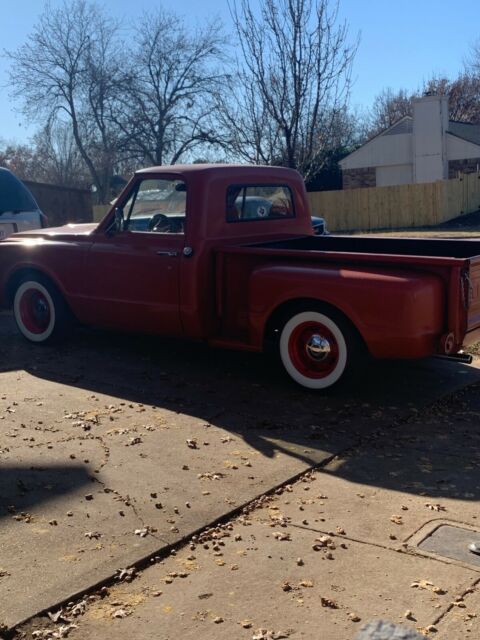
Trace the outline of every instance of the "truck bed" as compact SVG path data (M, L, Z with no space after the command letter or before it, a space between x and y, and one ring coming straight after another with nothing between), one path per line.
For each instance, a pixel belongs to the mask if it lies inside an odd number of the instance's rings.
M419 269L434 273L443 279L450 298L459 296L464 300L467 308L465 328L466 333L472 334L466 337L466 345L476 338L480 327L480 239L445 239L389 238L361 236L331 236L296 238L256 245L267 252L279 250L297 258L311 256L326 262L334 262L370 264ZM453 324L458 325L458 320Z
M458 239L447 240L406 238L389 238L358 236L331 236L312 236L255 244L254 247L298 251L306 251L339 252L344 253L393 255L456 258L473 258L480 255L480 240Z
M357 272L361 279L364 272L366 282L373 272L387 275L404 273L407 279L423 273L426 278L432 277L441 282L445 304L444 331L465 338L467 344L477 337L480 330L480 240L450 240L341 236L305 236L223 247L219 250L218 295L218 312L223 315L230 330L235 326L237 334L248 334L247 310L249 306L251 277L258 274L258 270L276 266L291 269L318 269L320 279L324 270L337 270L340 280L344 269Z

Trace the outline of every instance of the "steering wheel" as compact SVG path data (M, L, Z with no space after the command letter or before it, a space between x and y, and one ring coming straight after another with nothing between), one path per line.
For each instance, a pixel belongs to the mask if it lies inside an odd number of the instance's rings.
M170 224L168 217L161 213L157 213L150 219L148 227L149 231L169 232L171 231Z

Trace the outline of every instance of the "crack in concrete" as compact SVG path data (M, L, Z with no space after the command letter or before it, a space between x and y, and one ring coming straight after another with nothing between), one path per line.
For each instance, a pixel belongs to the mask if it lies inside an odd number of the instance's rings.
M409 546L403 546L407 543L402 542L400 547L391 546L377 542L359 539L348 535L341 535L328 531L294 523L289 523L289 526L299 529L302 529L314 533L328 536L337 540L345 540L363 545L381 549L386 551L390 551L399 554L407 555L448 565L455 564L447 558L434 557L426 555ZM480 569L472 566L469 570L479 573Z
M96 477L92 477L92 480L97 483L102 487L105 494L114 494L122 504L131 509L134 515L138 520L144 529L147 526L142 517L137 510L136 506L134 504L134 500L128 495L124 496L118 491L107 486L100 478Z
M40 442L29 444L28 445L26 441L21 444L15 444L12 446L5 447L5 449L12 450L17 450L21 448L33 449L35 448L46 447L64 444L76 440L83 440L95 438L97 436L87 435L74 435L56 440L51 440L44 442Z
M470 587L466 589L457 597L456 602L462 601L468 595L474 593L477 586L480 585L480 578L475 580L474 580ZM456 605L454 603L450 603L444 611L434 620L433 624L436 626L441 623L448 614L454 609Z

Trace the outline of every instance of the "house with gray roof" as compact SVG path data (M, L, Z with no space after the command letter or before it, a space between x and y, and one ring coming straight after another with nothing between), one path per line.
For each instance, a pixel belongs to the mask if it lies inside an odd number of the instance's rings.
M416 183L432 182L456 177L462 173L480 171L480 125L453 121L448 120L448 97L434 95L415 99L413 105L413 117L406 116L347 156L340 163L342 172L344 189L386 186Z

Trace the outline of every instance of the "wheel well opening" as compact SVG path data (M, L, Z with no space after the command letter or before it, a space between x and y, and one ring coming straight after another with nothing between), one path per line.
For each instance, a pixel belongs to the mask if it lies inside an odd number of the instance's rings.
M31 268L23 268L15 272L9 279L6 286L6 294L5 298L9 306L12 306L16 290L18 286L21 282L27 278L31 277L35 277L44 280L46 280L51 283L50 279L42 272L39 270Z
M317 299L305 298L286 301L273 311L267 322L264 333L264 345L266 349L271 348L276 343L279 338L281 329L290 316L300 312L310 310L310 311L317 310L321 312L329 313L334 318L340 319L347 324L357 337L362 345L366 348L365 341L355 325L345 313L333 305Z

